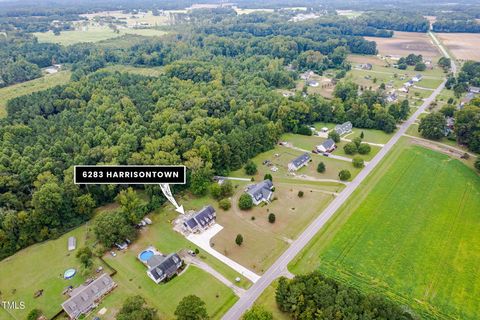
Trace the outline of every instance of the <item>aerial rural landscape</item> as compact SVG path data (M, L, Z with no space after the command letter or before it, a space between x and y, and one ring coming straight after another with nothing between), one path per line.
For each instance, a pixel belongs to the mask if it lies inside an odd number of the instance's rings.
M480 2L476 1L344 0L233 1L81 0L0 0L0 319L181 320L387 319L480 319L480 50Z

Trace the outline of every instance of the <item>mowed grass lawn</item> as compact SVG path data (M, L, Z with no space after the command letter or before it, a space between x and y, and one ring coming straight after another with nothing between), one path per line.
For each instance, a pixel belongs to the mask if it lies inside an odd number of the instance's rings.
M5 117L7 114L6 107L8 100L23 95L29 94L34 92L44 90L53 87L57 85L66 84L70 79L71 71L61 71L55 74L47 75L40 78L13 85L6 87L0 89L0 118Z
M317 268L328 275L370 292L382 292L394 300L412 307L422 318L437 319L453 318L460 319L478 319L480 312L480 279L478 275L480 266L480 177L471 169L460 162L440 153L408 144L408 140L404 138L337 213L334 219L312 241L289 267L295 273L304 273Z
M68 253L67 246L67 238L74 235L77 240L77 248L84 246L87 236L87 226L84 225L54 240L49 241L39 244L33 245L0 262L0 289L2 301L24 301L26 308L22 310L11 310L7 312L4 308L0 308L0 319L25 319L29 311L35 308L42 310L47 318L53 317L61 308L61 304L67 297L62 295L63 290L70 285L77 286L86 279L78 273L71 279L67 280L63 278L64 271L70 268L79 270L80 264L75 256L76 250ZM38 298L34 298L35 291L44 290L43 294ZM100 260L95 260L94 267L101 265Z

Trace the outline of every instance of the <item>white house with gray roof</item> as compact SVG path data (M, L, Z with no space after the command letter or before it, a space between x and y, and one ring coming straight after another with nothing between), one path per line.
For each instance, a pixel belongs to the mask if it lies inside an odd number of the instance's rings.
M149 268L146 274L157 284L163 281L166 281L176 275L181 268L183 264L183 262L177 253L173 253L167 256L161 255L154 255L147 261L147 265Z
M262 202L267 202L267 203L272 199L273 193L273 185L271 180L267 179L257 184L249 186L246 189L246 193L249 194L252 199L253 203L256 205L260 204Z
M323 153L327 152L331 152L335 150L336 146L336 145L333 139L327 139L320 145L319 145L316 147L318 151Z
M352 131L353 127L352 123L349 121L346 122L342 124L336 125L334 130L340 135L347 134L345 133L349 133Z
M71 319L78 319L82 315L88 313L97 306L101 299L116 287L116 284L108 274L103 274L88 285L82 285L71 292L69 299L62 303L62 307L69 317Z
M204 231L216 222L216 212L214 208L210 205L204 207L199 211L195 213L192 217L184 221L183 225L186 230L193 233L200 232Z
M306 166L309 162L311 159L311 155L310 157L309 153L304 153L290 162L288 165L288 170L291 171L296 171L304 166Z

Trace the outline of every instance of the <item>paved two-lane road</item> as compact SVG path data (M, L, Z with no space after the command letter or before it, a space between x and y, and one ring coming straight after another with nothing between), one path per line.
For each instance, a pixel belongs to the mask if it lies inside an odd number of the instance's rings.
M356 177L329 205L306 229L274 263L257 282L252 285L252 286L222 318L224 320L235 320L240 319L243 313L251 307L265 289L277 278L285 273L288 265L317 233L329 220L340 207L352 194L362 182L374 169L398 141L408 128L430 104L443 89L445 85L445 80L422 104L411 117L400 126L395 134L372 160ZM445 56L449 57L448 52L446 52L438 41L436 42ZM452 59L452 71L456 73L456 66ZM435 41L435 35L431 35Z

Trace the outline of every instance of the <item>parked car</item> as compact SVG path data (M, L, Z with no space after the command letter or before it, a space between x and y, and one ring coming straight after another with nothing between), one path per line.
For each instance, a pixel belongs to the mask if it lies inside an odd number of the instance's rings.
M330 154L328 153L323 153L323 156L329 157Z
M146 217L142 220L145 221L146 224L151 225L152 224L152 220Z
M189 255L190 253L190 255L195 257L196 255L196 253L192 250L188 250L189 251L187 251Z
M111 251L110 254L114 257L116 257L116 253L113 251Z

